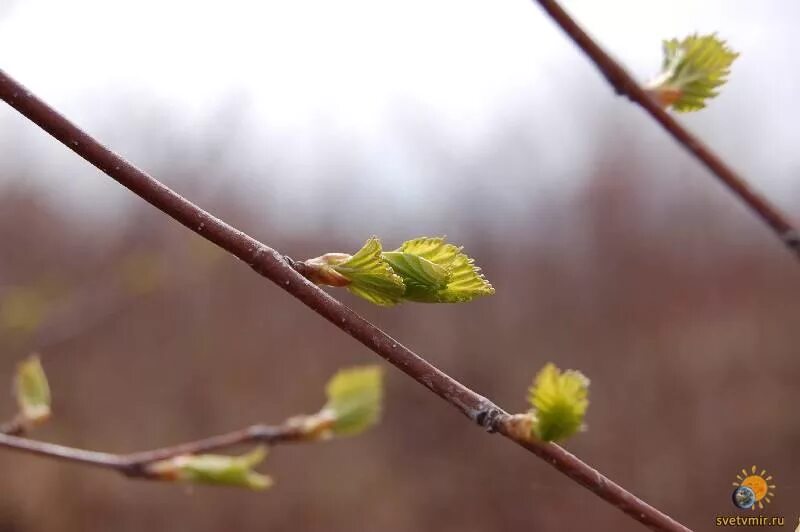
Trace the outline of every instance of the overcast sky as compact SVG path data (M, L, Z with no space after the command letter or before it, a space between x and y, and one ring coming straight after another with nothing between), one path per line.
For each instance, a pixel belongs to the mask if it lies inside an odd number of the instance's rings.
M251 155L257 158L270 138L282 144L280 156L296 163L314 156L331 139L346 137L374 169L376 183L408 179L404 190L417 190L429 177L409 166L398 146L398 124L419 115L423 129L454 150L475 150L494 131L523 114L533 124L546 124L554 149L544 151L542 181L564 183L564 174L578 177L582 152L589 153L598 133L593 124L609 112L638 113L614 96L584 57L530 0L302 0L288 1L116 0L0 0L0 66L79 123L98 133L142 127L135 118L161 113L188 125L185 133L210 130L223 108L239 108ZM800 40L795 37L800 6L794 0L673 0L665 3L634 0L565 0L564 6L641 80L654 75L660 62L660 39L714 30L744 53L734 66L731 82L706 112L682 118L766 189L780 191L793 186L800 170L800 133L792 117L798 114ZM0 154L7 159L26 153L35 160L48 141L5 110L0 111ZM74 172L74 179L60 192L83 189L97 179L91 172ZM111 143L135 160L143 156L131 142L111 136ZM48 165L73 165L69 153L48 154ZM319 173L297 170L291 180L304 186ZM648 125L644 137L670 142ZM575 148L563 150L566 138Z
M3 67L58 105L69 105L76 96L99 89L148 93L184 113L204 113L228 93L251 98L273 127L303 127L320 113L357 129L374 127L388 107L405 98L426 103L447 119L462 123L464 115L480 115L488 102L559 82L558 77L585 63L534 3L528 0L342 0L252 1L116 0L1 0L10 3L0 25L0 46ZM677 0L666 2L572 0L563 2L581 22L638 75L650 76L658 66L661 37L681 36L693 31L717 31L750 57L771 51L776 60L798 49L789 41L798 9L792 0L709 1Z

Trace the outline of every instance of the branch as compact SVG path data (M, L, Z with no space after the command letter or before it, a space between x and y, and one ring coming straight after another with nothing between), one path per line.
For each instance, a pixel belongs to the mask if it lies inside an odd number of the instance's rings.
M116 454L86 450L23 438L0 431L0 446L11 449L49 458L107 469L114 470L128 477L155 480L165 479L148 466L167 459L185 455L196 455L219 449L247 443L261 443L269 445L284 443L292 443L309 440L309 435L302 429L302 425L295 419L276 426L258 424L239 430L173 446L142 452L127 454Z
M689 530L668 516L640 499L557 445L533 442L517 429L514 418L493 403L449 376L307 280L278 252L210 214L182 197L154 178L117 155L61 115L0 69L0 98L73 151L168 216L240 259L323 317L447 402L487 431L498 432L523 447L634 519L656 530L671 531Z
M697 137L682 126L650 96L628 72L596 43L563 9L556 0L535 0L590 59L619 95L623 95L640 106L648 113L680 144L693 155L763 221L767 224L784 244L800 259L800 234L785 215L749 185L744 178L737 173Z

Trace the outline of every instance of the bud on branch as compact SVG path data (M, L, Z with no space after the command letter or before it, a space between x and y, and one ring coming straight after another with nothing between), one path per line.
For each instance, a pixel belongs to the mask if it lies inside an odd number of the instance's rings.
M316 284L347 288L356 295L380 306L392 306L404 300L428 303L455 303L469 301L477 297L494 294L494 288L484 277L472 259L462 252L462 248L445 242L445 238L431 238L423 237L404 242L397 250L384 252L379 239L372 236L355 255L330 253L302 262L304 275Z

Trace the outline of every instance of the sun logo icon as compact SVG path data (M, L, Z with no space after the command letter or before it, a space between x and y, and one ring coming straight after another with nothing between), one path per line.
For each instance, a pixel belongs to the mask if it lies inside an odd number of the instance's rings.
M737 482L733 482L735 489L732 495L733 502L738 508L755 510L756 505L760 509L764 509L764 503L771 503L771 497L775 496L773 490L777 487L770 483L774 478L763 469L759 474L757 468L754 464L749 472L745 469L741 469L741 474L736 474Z

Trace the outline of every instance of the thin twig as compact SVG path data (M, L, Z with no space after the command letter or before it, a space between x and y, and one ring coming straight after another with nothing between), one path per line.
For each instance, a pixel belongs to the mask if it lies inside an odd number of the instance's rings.
M200 454L223 448L249 443L261 443L269 445L284 443L304 441L308 439L306 434L301 430L300 425L289 421L281 425L273 426L259 424L235 431L170 447L128 454L117 454L92 451L24 438L0 432L0 446L44 457L118 471L124 475L132 478L161 479L148 466L160 461L179 456Z
M440 370L313 284L291 267L281 254L215 217L182 197L157 180L114 153L61 115L0 69L0 97L19 112L80 156L158 209L196 233L229 252L252 267L257 272L272 281L326 319L443 399L486 430L503 434L631 517L655 530L684 531L688 529L665 514L635 496L571 454L556 445L529 442L527 436L513 430L513 418L496 405Z
M640 106L648 113L680 144L691 153L761 219L796 256L800 259L800 233L780 210L749 185L745 179L736 172L697 137L684 128L677 120L657 103L625 69L606 52L581 28L559 4L556 0L535 0L589 58L596 66L618 94L625 96Z

